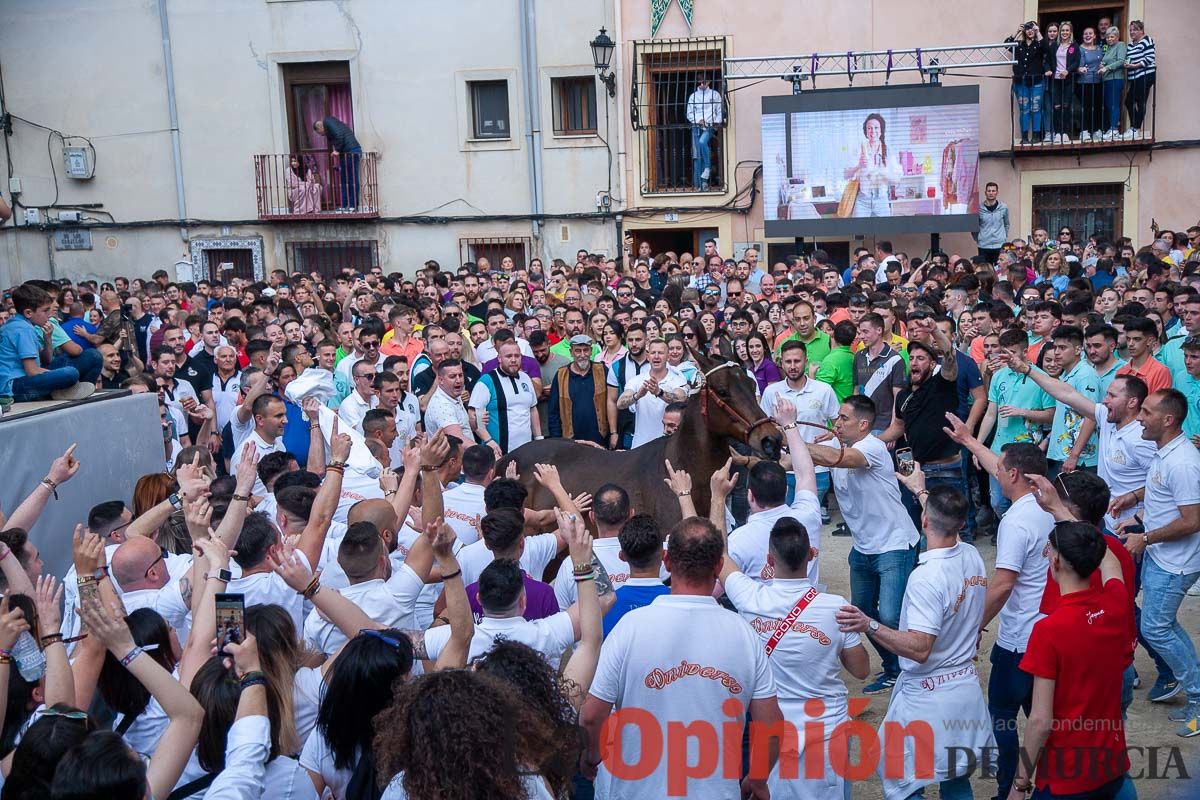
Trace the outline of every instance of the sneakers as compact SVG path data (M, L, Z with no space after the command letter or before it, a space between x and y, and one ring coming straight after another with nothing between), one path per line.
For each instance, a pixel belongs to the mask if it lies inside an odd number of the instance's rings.
M1102 140L1105 142L1112 142L1119 135L1116 131L1112 130L1107 130L1102 135Z
M884 693L890 691L894 686L897 678L881 673L876 676L874 681L864 687L863 692L868 695L872 695Z
M70 387L53 391L51 394L52 399L62 401L76 401L85 399L93 394L96 389L95 384L81 381Z
M1192 585L1186 592L1187 596L1195 597L1200 595L1200 580L1198 582Z
M1200 711L1200 705L1193 703L1189 703L1171 711L1167 716L1170 721L1179 722L1187 722L1195 719Z
M830 514L828 509L822 506L821 510L821 514L822 524L829 524L831 520Z
M1019 142L1019 146L1027 146L1031 144L1031 139L1027 136L1022 136Z
M1173 679L1168 681L1164 679L1160 676L1155 682L1153 686L1148 693L1147 698L1150 702L1160 703L1165 702L1175 696L1180 692L1182 687L1178 681Z
M1190 738L1200 734L1200 706L1194 705L1189 705L1186 710L1190 713L1183 722L1176 732L1177 736L1184 738Z
M1046 133L1041 141L1045 144L1053 143L1053 133Z
M831 535L837 537L849 537L853 535L845 522L840 522L833 530Z
M1136 131L1132 129L1127 129L1121 136L1122 140L1127 141L1133 141Z

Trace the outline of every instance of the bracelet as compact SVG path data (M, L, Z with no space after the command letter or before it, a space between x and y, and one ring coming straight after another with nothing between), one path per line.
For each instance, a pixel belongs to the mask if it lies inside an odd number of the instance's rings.
M77 586L85 586L90 584L97 583L99 579L92 575L86 576L77 576Z
M261 671L256 670L252 671L248 671L239 678L239 682L244 688L248 682L258 679L265 680L265 674Z
M578 583L595 579L596 575L594 571L593 571L585 575L574 575L574 581Z
M339 461L337 460L332 460L327 464L327 469L344 469L347 462L344 460Z
M442 575L442 580L443 582L450 579L461 576L462 572L461 568L456 571L451 573Z
M40 482L40 484L45 485L50 491L56 500L59 499L57 492L58 484L48 476L45 476Z
M420 471L425 472L432 472L437 471L440 467L436 465L421 465Z
M446 625L450 625L451 623L450 619L444 615L440 615L434 618L434 619L441 622Z
M39 638L44 650L44 648L56 643L63 643L63 635L60 633L54 633Z
M260 673L248 673L248 675L254 674L258 677L248 678L250 679L244 678L239 682L240 688L243 691L253 686L266 686L266 678Z
M235 492L231 496L231 501L250 502L250 495L240 495Z
M922 497L924 495L928 495L930 492L927 490L921 490L916 495L918 499Z
M390 497L398 493L398 490L392 489L394 490L385 491L385 497Z
M318 422L314 422L310 423L310 430L315 429L319 429L320 427L320 423Z
M795 429L799 426L799 422L794 421L784 426L783 425L782 430L786 432Z
M684 497L692 495L690 490L684 490L686 491L677 492L677 496L680 497Z
M125 656L120 661L122 667L127 667L139 656L146 652L140 647L135 645L135 647Z
M315 596L321 587L318 577L314 575L311 581L301 593L305 599L310 599Z
M9 665L13 664L15 660L12 656L8 655L0 655L0 665Z

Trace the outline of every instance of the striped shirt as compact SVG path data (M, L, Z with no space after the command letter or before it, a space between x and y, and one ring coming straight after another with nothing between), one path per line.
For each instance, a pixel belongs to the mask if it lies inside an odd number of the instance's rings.
M1129 44L1127 55L1127 62L1137 66L1129 67L1128 74L1129 79L1136 79L1154 75L1156 71L1156 54L1154 42L1150 36L1146 35L1140 41Z

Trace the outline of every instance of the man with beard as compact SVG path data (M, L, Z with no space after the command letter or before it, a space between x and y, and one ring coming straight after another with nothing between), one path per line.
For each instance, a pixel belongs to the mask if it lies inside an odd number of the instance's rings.
M522 353L516 341L509 338L498 345L499 367L483 375L472 391L469 406L476 414L475 428L481 440L492 440L499 446L499 454L507 453L532 440L543 438L539 417L535 412L539 394L529 375L521 371ZM482 412L487 413L487 423L482 422Z
M800 341L805 345L808 362L817 367L831 351L830 336L817 328L814 308L810 302L802 300L792 304L789 315L792 332L781 335L774 344L777 357L781 352L783 344L788 341Z
M607 387L608 418L616 421L616 426L610 437L616 437L616 443L609 441L614 450L618 446L628 448L632 440L634 427L634 416L630 410L618 410L617 401L630 381L637 376L650 369L649 360L646 351L646 335L644 327L639 324L631 324L626 331L626 355L614 362L608 370Z
M608 414L607 389L603 362L593 362L591 355L593 343L590 337L580 333L569 340L572 359L570 364L558 370L552 382L549 403L549 435L604 446L609 442L610 418Z

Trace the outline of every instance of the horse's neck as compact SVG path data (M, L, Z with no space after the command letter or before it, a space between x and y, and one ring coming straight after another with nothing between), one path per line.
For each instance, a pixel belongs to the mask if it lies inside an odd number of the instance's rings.
M728 448L723 438L711 431L701 412L702 395L696 395L689 399L688 407L684 414L678 431L671 437L667 449L667 455L673 464L693 464L698 459L708 457L716 467L723 463L728 453Z

